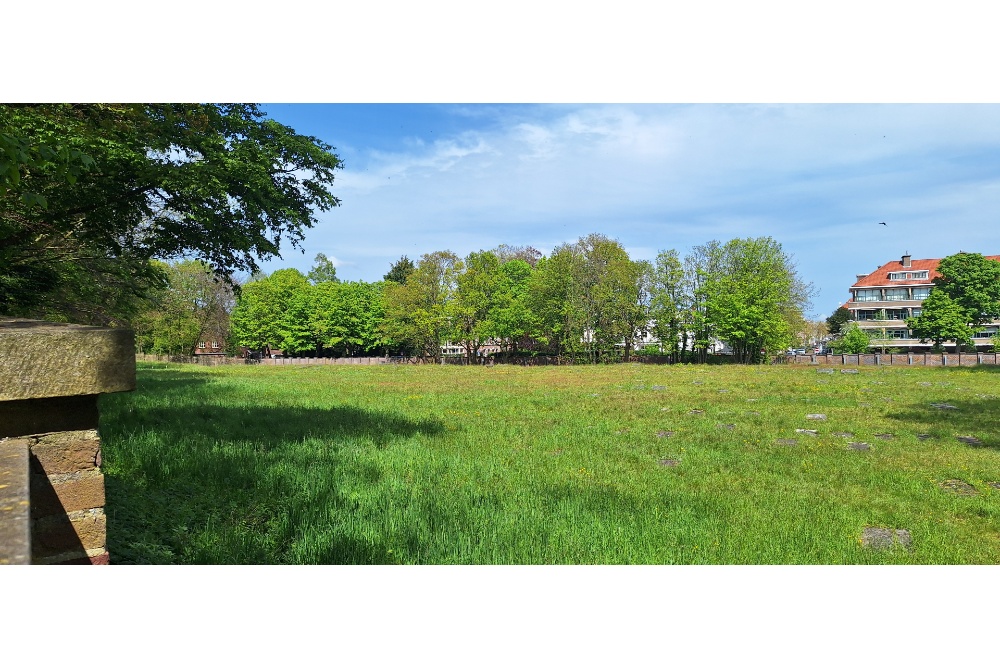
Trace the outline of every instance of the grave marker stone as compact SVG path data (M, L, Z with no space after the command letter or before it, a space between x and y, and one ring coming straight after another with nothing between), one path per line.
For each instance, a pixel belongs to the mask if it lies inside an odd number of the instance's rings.
M940 485L943 489L953 492L958 495L967 496L973 496L978 495L978 491L970 484L962 480L956 479L950 479L942 481Z
M908 550L912 550L912 538L908 530L871 527L865 527L862 534L862 545L866 547L878 550L890 549L896 546L901 546Z

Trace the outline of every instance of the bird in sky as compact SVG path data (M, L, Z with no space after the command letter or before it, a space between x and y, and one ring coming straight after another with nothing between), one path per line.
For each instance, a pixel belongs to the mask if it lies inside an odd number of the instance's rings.
M888 225L884 222L881 222L878 224L883 225L887 226Z

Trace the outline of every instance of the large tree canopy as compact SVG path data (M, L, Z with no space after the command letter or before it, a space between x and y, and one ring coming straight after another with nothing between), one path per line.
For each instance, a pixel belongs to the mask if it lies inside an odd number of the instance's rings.
M987 258L980 254L962 252L942 259L937 270L942 275L934 280L935 286L934 291L946 293L965 313L966 320L970 325L979 326L1000 316L1000 262Z
M758 363L788 346L792 340L793 325L802 321L802 312L812 294L812 286L804 283L798 276L791 258L783 252L780 244L770 237L735 239L718 248L717 271L707 276L705 288L707 317L714 325L715 336L732 346L733 353L740 362Z
M330 190L336 169L342 165L331 147L268 118L253 104L43 104L39 105L0 105L0 314L48 316L87 322L120 322L134 300L163 279L149 259L194 258L204 261L219 275L227 278L237 271L255 272L259 260L278 256L284 239L296 247L306 229L317 223L316 214L339 204Z
M973 335L980 326L1000 316L1000 262L987 258L980 254L964 252L942 258L937 269L941 275L934 279L935 286L928 297L922 304L922 314L906 321L908 326L922 341L933 340L936 349L940 349L945 341L954 340L958 350L963 345L973 345Z

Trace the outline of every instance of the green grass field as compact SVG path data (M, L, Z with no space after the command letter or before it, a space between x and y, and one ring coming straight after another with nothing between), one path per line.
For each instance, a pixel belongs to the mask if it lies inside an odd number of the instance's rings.
M861 368L858 374L822 373L814 366L665 366L637 365L541 367L374 366L216 367L140 364L137 392L101 397L109 549L115 563L717 563L721 564L852 563L1000 563L1000 375L995 368ZM867 526L910 530L913 547L875 551L860 544ZM958 436L976 437L980 445L961 443Z

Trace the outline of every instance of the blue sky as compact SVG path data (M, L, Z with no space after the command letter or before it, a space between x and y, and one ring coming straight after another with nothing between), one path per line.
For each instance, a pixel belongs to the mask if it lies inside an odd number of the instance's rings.
M825 318L844 300L855 277L909 251L915 258L940 257L962 250L990 254L1000 253L1000 105L980 104L639 104L531 105L405 104L269 104L262 107L271 117L333 145L345 164L333 187L343 206L320 215L321 223L306 233L303 255L289 248L264 270L291 267L307 270L318 252L335 259L339 276L346 280L378 280L403 253L415 261L424 253L447 249L462 255L503 244L534 246L546 254L559 244L595 231L620 241L634 259L652 259L660 249L688 250L707 241L768 235L776 239L795 260L801 276L817 288L811 315Z

